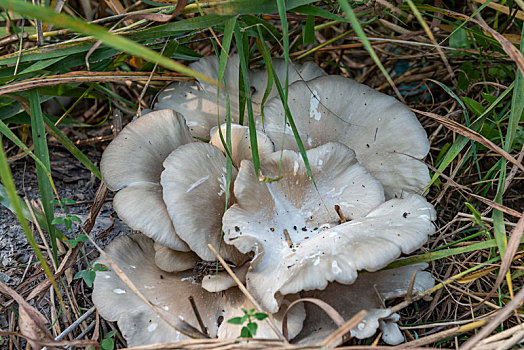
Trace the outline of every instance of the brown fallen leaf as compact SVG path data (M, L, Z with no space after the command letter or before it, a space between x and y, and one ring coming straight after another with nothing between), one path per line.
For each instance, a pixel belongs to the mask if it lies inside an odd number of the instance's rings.
M13 298L19 305L19 325L22 335L30 339L48 341L55 341L48 330L46 324L48 323L46 318L32 306L18 293L1 282L0 283L0 292ZM42 347L36 341L28 340L32 348L36 350L40 350Z

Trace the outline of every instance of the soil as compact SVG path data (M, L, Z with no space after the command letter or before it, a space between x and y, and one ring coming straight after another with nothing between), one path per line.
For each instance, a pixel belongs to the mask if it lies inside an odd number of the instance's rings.
M35 255L28 242L14 214L4 206L0 205L0 281L13 288L17 287L34 276L38 275L22 294L25 295L41 282L44 278ZM91 208L93 199L100 183L83 165L64 149L50 149L52 174L58 192L61 198L68 198L78 203L66 206L68 214L76 216L84 221L88 215ZM110 192L99 214L90 235L100 247L105 247L115 236L128 234L133 231L119 220L112 207L111 199L112 195ZM11 169L19 197L37 201L40 196L37 181L35 164L30 157L11 162ZM12 310L8 305L9 298L0 295L0 328L5 330L9 329L9 320L13 317ZM45 297L33 299L31 303L37 307L47 319L51 318L48 292ZM87 150L81 150L97 165L102 151L92 148ZM92 244L85 242L84 250L89 260L93 261L98 255ZM72 238L80 232L80 223L74 223L73 229L67 233L64 227L59 227L68 238ZM85 298L78 302L90 308L90 288L85 288L82 294ZM73 274L86 267L85 259L81 256L73 269ZM33 233L45 256L45 250L37 230L33 226ZM55 210L55 216L65 216L64 210L57 206ZM8 337L1 337L0 342L0 348L6 348ZM76 281L74 287L79 288L80 281Z

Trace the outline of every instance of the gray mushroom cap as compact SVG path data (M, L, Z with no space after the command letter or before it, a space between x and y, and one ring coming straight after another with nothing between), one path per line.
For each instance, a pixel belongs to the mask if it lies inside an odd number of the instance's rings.
M220 293L209 293L195 283L191 271L172 273L166 272L158 268L154 261L153 241L141 234L116 238L105 250L108 255L127 276L139 291L152 303L163 309L176 324L183 320L198 329L198 322L188 299L192 296L210 336L233 335L238 337L237 327L226 322L230 318L242 315L241 307L251 308L247 300L238 289L232 288ZM174 329L133 293L109 265L109 270L97 272L93 289L93 301L101 316L110 321L116 321L129 346L135 346L156 343L172 342L188 338ZM293 314L294 336L300 331L305 315L303 309ZM260 322L258 336L276 337L265 322ZM96 262L107 265L105 259L101 258Z
M147 114L128 124L108 146L102 155L101 166L102 177L108 188L117 192L114 198L113 205L120 218L128 225L134 229L138 230L165 246L181 251L188 251L189 247L178 237L172 224L162 197L162 188L160 184L160 174L164 169L162 165L165 158L179 146L192 142L192 138L182 116L171 110L161 110Z
M325 76L326 74L322 69L313 62L309 61L302 64L294 62L289 62L288 79L289 86L296 81L308 81L321 76ZM253 70L250 76L250 82L256 82L256 87L262 87L262 89L256 89L252 94L252 99L259 109L256 110L257 114L260 114L260 106L262 102L265 91L267 85L268 77L267 69ZM274 59L272 62L276 75L283 87L285 83L286 69L286 64L284 59ZM278 96L278 92L275 81L268 95L267 101Z
M210 129L225 121L227 96L226 89L229 94L231 118L234 123L239 123L239 79L240 63L238 55L232 55L228 60L224 74L224 78L222 82L225 86L218 91L216 86L203 81L193 82L181 82L170 85L160 94L153 109L172 109L182 114L186 119L190 130L193 135L202 138L208 138ZM253 110L255 117L261 114L261 104L267 83L267 69L250 71L249 76ZM321 69L312 63L302 65L291 63L289 69L289 84L300 79L310 79L325 74ZM211 78L218 79L219 63L217 56L202 57L199 61L190 64L191 68L202 73ZM284 60L274 59L273 64L280 81L284 84L285 74L285 64ZM276 88L273 87L269 97L276 96Z
M154 252L155 250L154 258L156 265L161 269L165 271L170 272L183 271L193 269L196 265L196 263L200 260L198 256L192 251L184 252L173 250L160 244L155 242L154 245Z
M224 215L223 222L226 243L232 244L244 253L252 251L256 254L251 263L253 268L247 274L247 287L267 311L274 312L279 307L276 297L305 290L322 289L330 282L335 281L350 285L357 277L357 270L375 271L385 266L403 253L409 253L420 247L434 231L434 209L422 196L408 195L404 198L384 202L381 184L358 165L349 149L341 144L331 143L308 151L307 153L318 189L316 193L298 153L284 150L281 163L279 151L265 159L261 167L263 174L275 178L280 166L283 179L267 183L260 183L252 168L251 162L243 160L235 185L235 194L237 201ZM353 220L340 224L328 211L338 203L344 217ZM322 167L318 168L318 160L323 160Z
M301 297L309 297L318 298L326 302L336 309L344 319L348 320L361 310L369 311L362 322L351 330L351 335L360 339L364 339L372 336L379 327L383 333L382 337L387 344L396 345L405 340L396 323L399 319L398 314L392 314L389 308L384 308L384 302L405 295L409 289L412 278L416 272L416 276L412 292L416 295L433 287L434 281L430 273L423 271L428 264L415 264L398 268L370 273L361 274L352 285L345 285L337 283L330 283L326 289L310 291L301 293ZM307 304L305 305L307 316L303 330L296 339L299 344L312 344L320 342L337 328L327 315L314 306Z
M251 147L249 127L236 124L231 124L231 154L233 162L236 166L240 165L241 160L247 159L252 160L252 151ZM259 157L263 158L274 152L274 147L272 142L267 135L266 135L260 130L256 130L257 138L257 145ZM226 154L224 144L221 139L218 127L211 128L210 137L211 135L210 143ZM222 136L225 143L226 139L226 124L222 124L221 127Z
M306 149L316 147L327 142L334 141L343 143L355 151L358 161L362 165L383 184L387 198L400 198L404 192L421 193L430 180L427 167L421 160L429 152L429 144L426 133L413 113L405 106L394 98L376 91L352 80L338 76L323 76L307 82L297 81L289 87L288 105L302 141ZM274 98L264 106L264 130L273 141L277 150L284 144L284 148L298 150L290 124L285 122L284 108L279 98Z
M365 236L384 235L384 240L394 233L381 226L374 230L375 225L380 225L379 220L371 219L384 200L382 188L379 182L357 163L353 152L342 144L330 143L307 151L316 186L310 180L300 154L292 151L276 152L262 161L261 168L263 177L277 179L281 173L282 179L261 183L253 171L252 162L242 161L234 188L237 201L224 215L223 222L226 243L232 244L244 253L252 251L256 254L252 262L253 269L247 273L247 286L267 311L274 312L278 307L276 292L284 295L315 288L324 288L329 281L335 280L350 284L356 277L356 271L362 269L377 269L384 266L401 253L399 247L391 244L375 256L369 251L361 248L362 252L353 256L351 247L356 249L367 240ZM426 240L428 228L434 230L430 220L431 212L426 201L421 199L424 210L420 211L420 225L427 219L430 225L422 225L417 247ZM340 225L334 206L339 207L344 217L353 221ZM399 223L394 223L388 216L385 224L395 224L395 231L399 230ZM416 228L412 228L414 236L420 232ZM397 245L404 244L399 237ZM408 200L406 210L411 209ZM404 248L411 247L413 241Z
M221 230L221 219L226 209L227 175L225 155L215 146L203 143L192 143L180 147L171 153L164 162L165 169L161 176L161 182L163 189L163 196L167 209L177 233L200 258L207 261L212 261L216 259L209 249L207 244L212 244L224 258L239 266L245 261L244 257L235 247L225 244L221 244L222 239ZM233 168L233 179L236 173Z

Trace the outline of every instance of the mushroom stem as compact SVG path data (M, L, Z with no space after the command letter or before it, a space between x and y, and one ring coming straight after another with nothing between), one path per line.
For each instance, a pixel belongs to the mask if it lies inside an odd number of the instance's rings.
M292 241L288 231L289 230L285 229L284 230L283 232L287 243L290 249L291 248L293 247L293 241Z
M339 205L335 205L334 207L336 212L340 219L340 224L342 224L350 220L347 219L343 214L341 209Z
M203 321L199 312L196 304L193 297L192 296L188 296L190 297L188 298L194 313L196 317L202 333L209 336L209 334L207 328L203 322Z

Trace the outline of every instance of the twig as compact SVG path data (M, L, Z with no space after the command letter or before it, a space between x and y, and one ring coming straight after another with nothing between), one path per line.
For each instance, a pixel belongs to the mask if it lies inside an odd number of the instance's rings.
M477 344L488 335L497 327L511 315L515 310L519 308L524 301L524 289L521 289L515 296L513 300L512 300L507 304L493 317L491 321L476 334L460 347L460 350L467 350L474 349Z
M191 306L196 317L202 332L203 333L207 335L209 335L208 331L201 317L200 313L192 296L191 296L187 299L189 299Z
M208 247L219 261L227 272L235 282L239 288L242 292L255 307L257 310L262 311L263 309L255 299L238 278L229 266L221 256L210 243ZM275 333L279 338L281 340L287 343L287 341L276 325L274 320L271 314L268 314L268 316L266 319L269 325Z
M333 348L339 345L344 340L343 336L349 332L353 328L357 326L363 319L367 315L367 311L361 310L354 316L340 327L328 336L321 344L324 347Z

